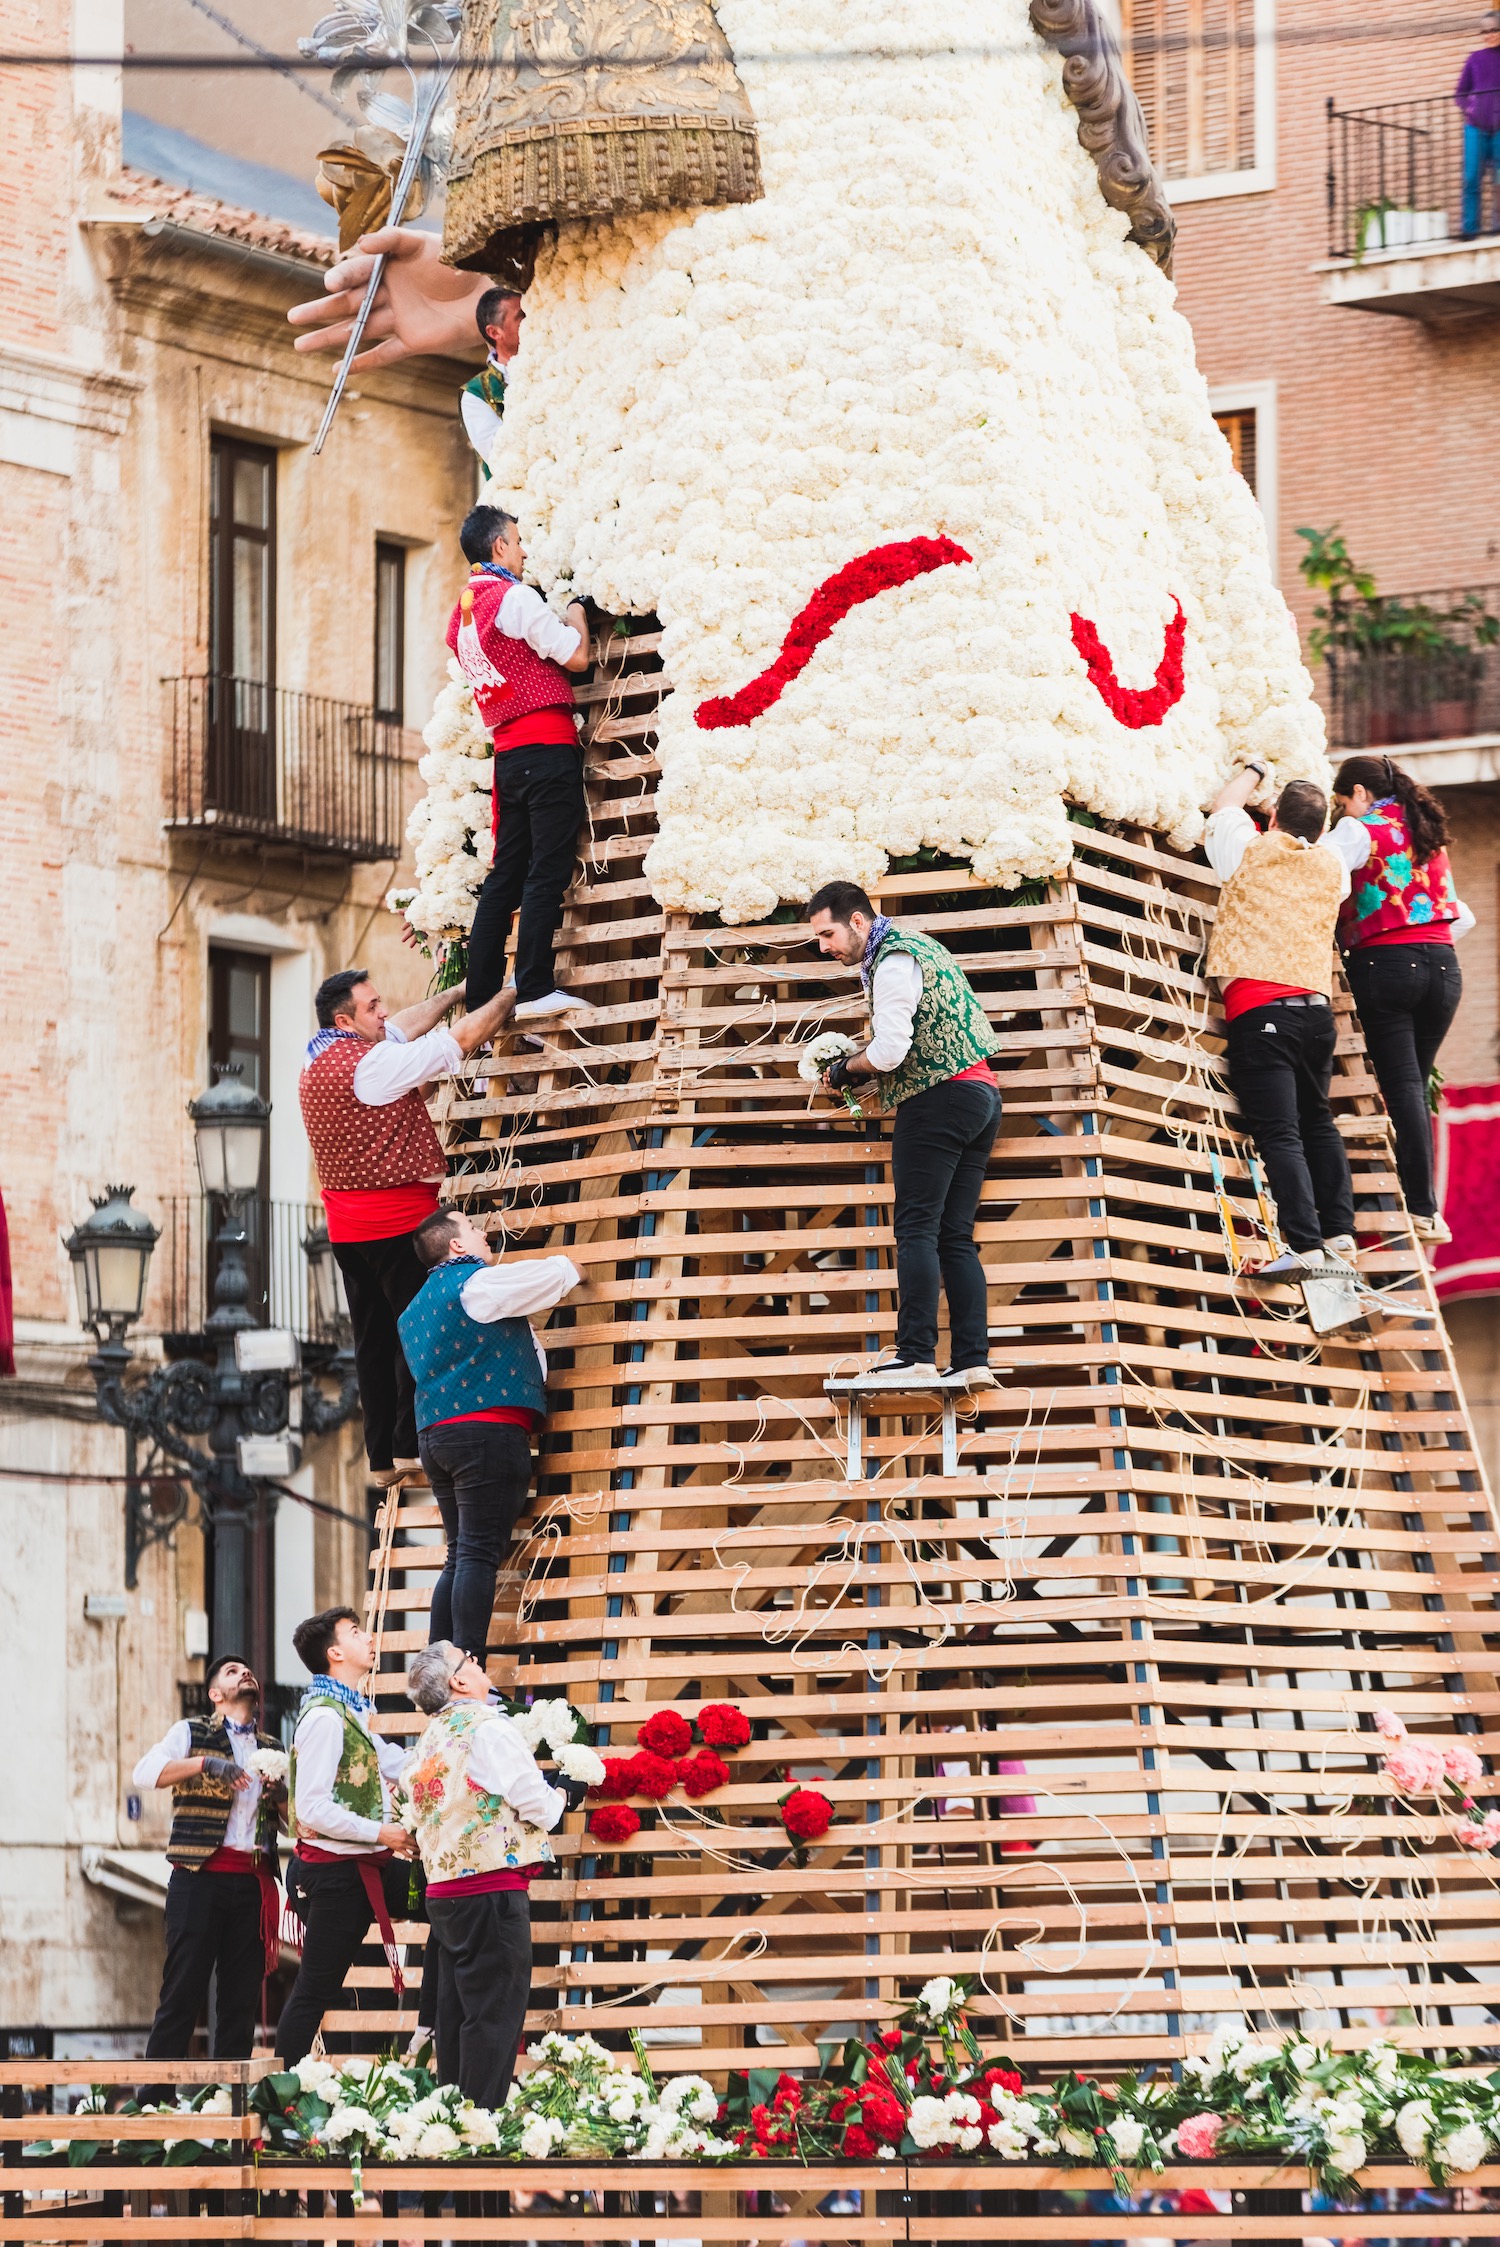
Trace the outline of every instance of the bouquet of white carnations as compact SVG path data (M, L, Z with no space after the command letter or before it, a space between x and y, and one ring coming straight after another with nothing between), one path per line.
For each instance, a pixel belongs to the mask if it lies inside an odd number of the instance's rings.
M841 1033L827 1031L807 1042L798 1061L798 1076L804 1081L814 1084L822 1084L824 1071L832 1060L844 1057L858 1050L856 1042ZM860 1117L864 1111L846 1086L840 1092L851 1116Z
M255 1749L248 1758L247 1768L269 1786L285 1785L289 1771L289 1757L286 1752L275 1749Z

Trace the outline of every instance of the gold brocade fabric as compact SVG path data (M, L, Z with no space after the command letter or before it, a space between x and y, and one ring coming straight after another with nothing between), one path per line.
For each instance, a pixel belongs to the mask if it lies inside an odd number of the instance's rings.
M443 253L449 263L496 272L524 287L540 229L559 220L756 200L762 192L754 115L709 0L465 0L462 54L474 67L459 72Z
M1244 977L1328 995L1332 990L1334 929L1342 892L1341 864L1331 850L1310 846L1277 829L1251 841L1238 869L1223 886L1206 962L1207 972L1226 981Z
M320 196L335 209L339 222L338 241L341 252L353 248L362 234L380 229L389 217L396 175L402 162L400 149L384 165L352 144L340 144L320 150L315 185ZM424 199L420 174L411 182L402 216L406 224L420 215Z

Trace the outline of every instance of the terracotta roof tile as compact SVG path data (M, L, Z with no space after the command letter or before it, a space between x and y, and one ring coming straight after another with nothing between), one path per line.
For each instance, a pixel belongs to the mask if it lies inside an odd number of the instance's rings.
M191 189L168 183L126 166L106 190L110 202L153 217L167 219L188 228L324 267L332 263L337 247L331 210L329 235L315 234L295 224L255 213Z

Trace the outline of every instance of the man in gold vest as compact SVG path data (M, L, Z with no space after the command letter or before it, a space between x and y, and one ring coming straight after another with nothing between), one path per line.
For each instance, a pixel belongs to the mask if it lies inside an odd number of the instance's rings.
M1352 1258L1355 1252L1353 1190L1347 1155L1328 1103L1337 1027L1330 1000L1334 964L1333 937L1340 903L1349 890L1349 870L1324 838L1328 799L1312 782L1294 781L1281 790L1266 833L1261 834L1244 806L1265 777L1265 767L1251 762L1220 791L1208 821L1204 849L1223 886L1205 967L1223 983L1228 1074L1241 1114L1264 1165L1288 1250L1262 1270L1293 1275Z
M504 2104L525 2019L531 1981L530 1880L554 1865L547 1833L559 1823L574 1787L554 1788L544 1779L518 1726L490 1701L490 1683L482 1664L449 1640L438 1640L416 1656L408 1673L408 1694L429 1720L404 1771L397 1797L401 1816L414 1832L427 1880L426 1905L431 1935L424 1965L424 1999L429 1975L436 1983L434 2018L437 2073L479 2106L494 2109Z

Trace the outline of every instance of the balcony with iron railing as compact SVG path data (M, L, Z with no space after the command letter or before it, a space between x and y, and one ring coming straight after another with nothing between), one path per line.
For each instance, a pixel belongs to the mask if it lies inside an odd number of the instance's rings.
M170 741L169 828L241 841L275 843L330 857L359 861L397 859L402 848L405 729L367 707L228 675L206 674L165 679Z
M1487 585L1329 602L1324 633L1323 672L1330 741L1338 751L1500 738L1500 585Z
M1465 210L1464 120L1450 92L1346 110L1327 99L1327 196L1330 258L1328 296L1333 303L1427 320L1444 320L1500 307L1500 182L1482 181L1480 197Z
M246 1307L257 1323L292 1330L304 1345L331 1344L335 1339L320 1321L313 1279L302 1241L325 1224L321 1204L253 1197L244 1205L245 1259L249 1290ZM152 1275L161 1327L169 1351L187 1352L201 1335L212 1305L216 1267L214 1239L218 1219L214 1204L202 1195L161 1196L158 1205L161 1234Z

